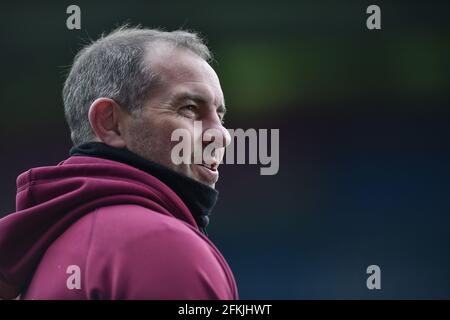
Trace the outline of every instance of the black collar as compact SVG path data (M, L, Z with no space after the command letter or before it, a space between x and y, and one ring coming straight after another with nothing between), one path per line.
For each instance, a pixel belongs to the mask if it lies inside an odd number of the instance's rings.
M184 202L191 212L201 230L206 234L206 227L209 222L209 216L218 198L218 191L206 185L154 162L147 160L125 148L121 149L112 147L100 142L90 142L73 147L70 151L70 156L89 156L102 158L125 163L150 174L160 180L172 189Z

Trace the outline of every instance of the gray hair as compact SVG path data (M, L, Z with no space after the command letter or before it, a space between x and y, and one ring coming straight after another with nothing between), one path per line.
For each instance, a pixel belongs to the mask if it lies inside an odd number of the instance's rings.
M150 68L149 64L145 59L145 54L150 46L163 42L190 50L209 63L212 57L208 48L197 33L180 30L169 32L153 29L132 28L125 26L119 28L82 48L75 57L73 64L65 82L63 90L63 98L65 114L71 133L72 142L76 145L94 140L95 136L88 119L88 114L90 106L97 98L106 97L114 100L125 110L131 114L140 111L149 97L153 87L157 85L159 77Z

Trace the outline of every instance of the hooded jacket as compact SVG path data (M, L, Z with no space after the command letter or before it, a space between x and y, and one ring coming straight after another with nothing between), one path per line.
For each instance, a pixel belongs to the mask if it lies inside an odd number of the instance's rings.
M238 299L237 289L233 275L227 263L219 251L201 231L192 213L178 195L164 183L149 173L126 163L98 157L77 155L71 157L55 166L35 168L21 174L17 180L16 212L0 220L0 298L7 299L15 298L20 294L20 299Z

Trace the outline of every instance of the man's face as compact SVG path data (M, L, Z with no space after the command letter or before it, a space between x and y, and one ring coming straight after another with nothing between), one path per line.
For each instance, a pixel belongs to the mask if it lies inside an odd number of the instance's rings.
M221 123L225 112L224 99L219 80L214 70L202 59L193 53L183 48L175 48L169 45L162 45L157 49L147 53L152 62L150 67L161 77L161 84L153 90L149 99L140 114L128 118L124 135L128 149L147 159L163 165L214 188L218 178L218 167L224 153L224 147L215 149L207 163L196 164L192 161L176 165L171 158L172 148L180 142L171 140L171 136L174 130L183 129L190 133L192 158L193 160L194 144L200 145L203 149L215 139L204 133L208 129L214 130L216 139L222 140L222 147L230 143L230 136ZM194 132L194 121L201 121L202 127L201 132Z

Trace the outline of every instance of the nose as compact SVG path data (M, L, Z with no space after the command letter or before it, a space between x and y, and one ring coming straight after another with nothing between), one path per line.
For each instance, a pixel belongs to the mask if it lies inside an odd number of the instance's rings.
M224 148L229 145L231 141L231 137L229 133L226 129L221 123L219 118L219 122L211 125L204 128L202 140L203 141L203 145L205 146L215 141L216 145L220 148Z

